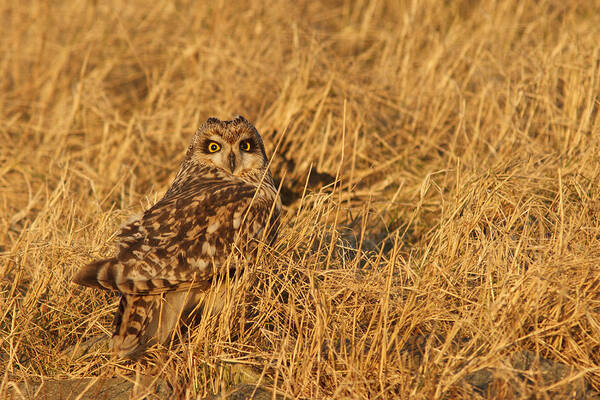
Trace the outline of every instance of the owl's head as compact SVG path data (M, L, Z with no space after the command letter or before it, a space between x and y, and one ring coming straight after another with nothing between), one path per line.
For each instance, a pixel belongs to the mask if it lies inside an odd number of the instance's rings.
M223 169L234 175L239 175L244 171L250 169L263 169L267 167L268 161L261 136L253 125L240 115L232 120L222 121L216 118L210 118L196 131L186 155L187 160L197 163L213 165Z

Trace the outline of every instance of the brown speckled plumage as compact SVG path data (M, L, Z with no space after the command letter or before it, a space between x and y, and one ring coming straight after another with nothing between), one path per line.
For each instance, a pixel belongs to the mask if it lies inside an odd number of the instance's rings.
M260 135L250 123L240 116L229 122L211 118L196 132L179 171L164 197L137 219L122 228L117 239L118 249L114 257L93 262L80 270L72 281L87 286L118 291L122 297L115 321L115 330L112 341L113 350L121 357L136 357L143 352L144 348L155 341L166 341L180 318L198 306L214 278L254 261L255 250L259 242L272 242L277 234L281 204L268 167L268 162ZM211 153L206 149L206 142L218 142L223 154ZM251 151L241 151L243 141L251 143Z

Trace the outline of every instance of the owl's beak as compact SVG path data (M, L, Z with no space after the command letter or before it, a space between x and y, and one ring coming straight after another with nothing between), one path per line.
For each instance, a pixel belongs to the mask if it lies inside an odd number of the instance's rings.
M232 152L231 151L228 157L229 163L229 165L232 173L233 173L235 169L236 165L236 161L235 154Z

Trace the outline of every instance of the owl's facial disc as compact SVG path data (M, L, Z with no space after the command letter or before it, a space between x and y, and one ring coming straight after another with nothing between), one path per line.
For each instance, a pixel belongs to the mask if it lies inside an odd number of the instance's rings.
M262 151L255 138L251 135L242 135L231 143L218 134L211 134L206 136L197 150L195 157L198 162L208 162L216 166L224 169L234 175L240 175L244 170L251 169L260 169L266 166Z

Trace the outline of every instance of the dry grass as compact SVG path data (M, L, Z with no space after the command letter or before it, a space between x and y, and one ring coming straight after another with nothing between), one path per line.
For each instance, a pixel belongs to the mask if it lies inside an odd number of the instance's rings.
M282 143L271 168L289 190L302 195L309 168L341 178L334 186L311 190L287 206L280 240L231 291L231 303L220 317L203 320L190 339L166 352L163 374L177 393L190 399L217 392L234 381L227 366L236 362L255 366L263 382L291 398L566 398L600 391L600 223L599 178L600 10L592 2L544 1L329 1L159 2L156 6L147 1L51 2L6 0L0 8L0 397L10 396L17 382L111 375L115 365L104 352L73 356L64 350L109 330L116 299L109 294L73 286L69 279L82 264L111 251L111 238L122 222L157 199L168 186L194 130L209 116L228 118L238 113L256 123L272 155L279 138ZM473 386L478 371L489 374L485 385ZM521 355L534 355L529 363L515 362ZM119 375L134 366L121 364ZM551 369L563 371L551 380Z

